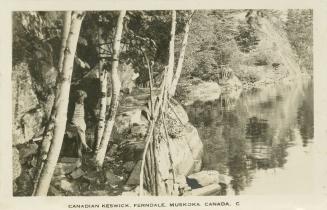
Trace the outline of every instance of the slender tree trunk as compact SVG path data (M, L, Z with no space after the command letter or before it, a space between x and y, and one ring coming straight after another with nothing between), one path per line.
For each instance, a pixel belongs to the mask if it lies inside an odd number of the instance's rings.
M42 143L42 150L43 154L47 154L50 146L50 142L53 136L53 131L55 123L56 109L57 106L55 104L59 101L55 100L58 99L59 95L59 90L58 92L59 84L59 77L57 77L55 95L56 93L54 104L52 108L51 113L47 127L45 130ZM58 72L61 73L63 68L64 57L67 41L68 35L70 30L71 22L71 18L72 12L67 10L64 14L64 24L62 34L62 38L60 54L57 69L58 67Z
M166 86L168 89L169 90L170 88L173 76L174 62L175 62L174 59L175 39L176 23L176 11L174 10L172 10L171 17L172 18L170 39L169 48L169 59L168 64L167 81L166 79L167 84Z
M150 122L150 124L147 135L145 140L146 144L143 154L140 175L140 190L139 195L142 196L144 195L143 185L144 183L144 167L147 160L145 155L149 152L149 146L152 142L154 148L156 143L153 139L153 132L156 125L158 119L161 115L167 105L168 99L168 93L170 89L173 75L174 67L174 45L176 25L176 12L174 9L172 12L172 18L171 33L169 49L169 55L168 68L164 72L164 76L160 95L158 99L158 103L156 103L153 114L152 113L153 118ZM156 179L156 185L162 180L158 180L158 176L156 174L155 181ZM157 185L155 191L151 193L158 195L158 190ZM154 157L152 158L156 159L155 155L155 151L152 151ZM153 186L150 186L150 190L154 190Z
M54 125L55 127L56 107L57 101L59 93L58 89L59 87L59 77L57 77L56 82L55 98L52 107L51 113L44 131L43 135L42 144L40 149L38 162L37 165L37 169L36 173L34 177L35 182L34 185L34 189L33 194L35 194L36 186L37 182L39 179L42 170L44 165L44 161L46 160L47 156L50 146L53 135ZM58 72L58 73L62 72L64 57L64 55L66 47L67 38L70 30L71 20L71 16L72 12L67 10L64 14L64 23L62 33L62 38L60 54L57 66Z
M53 138L50 146L49 151L46 162L43 167L41 172L40 177L36 186L35 195L40 196L46 196L47 194L53 173L58 160L63 140L66 125L68 104L69 98L70 86L73 68L75 54L80 31L81 24L84 17L84 12L72 12L71 18L71 22L69 34L67 39L65 53L63 61L63 66L62 70L59 75L59 88L56 90L58 91L55 106L56 113Z
M194 13L194 10L192 10L189 19L186 24L184 30L184 36L181 49L180 52L179 58L175 74L171 85L170 92L170 96L174 96L176 91L177 86L181 73L184 59L185 53L186 48L188 39L190 25L192 20L192 17Z
M61 72L63 67L64 56L65 52L67 39L69 34L71 23L71 18L72 12L70 11L66 11L64 14L64 22L62 34L61 46L59 59L58 64L58 71Z
M147 66L149 79L150 96L151 104L150 102L151 114L151 120L153 117L152 115L154 111L154 105L153 88L153 83L152 72L152 68L148 57L145 51L141 48L140 49L143 55Z
M123 26L123 22L126 12L127 11L123 10L121 11L120 12L119 17L117 21L117 27L115 36L114 40L113 51L113 57L111 73L112 89L112 94L110 108L109 113L109 117L106 123L104 131L98 151L96 152L96 156L95 158L98 168L102 167L104 161L105 155L114 123L119 103L119 96L120 92L121 84L118 73L119 55L120 46L120 42L122 34Z
M101 45L103 42L102 37L101 39L102 31L101 27L100 25L99 32L99 53L100 57L99 64L99 71L100 87L101 91L100 108L98 123L97 134L96 148L95 150L96 152L99 148L103 134L105 126L106 109L107 105L107 71L104 69L103 68L104 65L103 58L101 58L101 57L103 51L101 47Z

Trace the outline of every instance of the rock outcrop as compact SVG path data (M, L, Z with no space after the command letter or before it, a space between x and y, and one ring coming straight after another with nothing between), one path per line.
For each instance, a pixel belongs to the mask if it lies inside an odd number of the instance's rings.
M202 101L209 101L213 100L218 99L221 93L221 87L215 82L210 82L198 80L193 80L195 81L192 81L187 84L182 84L178 86L178 88L183 90L180 92L185 92L182 97L182 101L183 105L190 105L199 100Z
M43 126L42 125L43 118L45 114L38 99L36 94L33 89L32 78L29 71L27 64L21 63L23 64L18 65L13 68L12 79L12 93L13 101L12 106L13 114L12 112L13 120L13 145L16 145L25 143L35 136L39 135L42 131Z
M123 103L119 109L119 113L116 119L116 131L115 135L119 137L114 139L119 140L121 154L121 158L124 162L122 166L130 168L130 164L134 166L126 185L138 185L139 181L140 165L145 144L144 140L147 132L148 122L147 117L146 117L148 97L140 97L139 92L136 97L128 96L128 100L132 103ZM203 145L196 128L189 123L189 120L186 112L180 104L173 100L172 101L172 108L168 109L167 117L168 129L171 145L171 156L173 163L176 176L184 176L200 171L202 164ZM157 151L158 169L159 179L161 180L160 185L161 193L166 192L167 183L170 192L173 186L167 180L172 180L171 165L169 158L169 150L166 140L158 140L159 143ZM165 132L161 129L162 135ZM157 136L156 138L161 138Z
M14 66L12 72L12 115L13 119L12 126L12 133L13 157L14 165L13 169L14 177L14 183L16 180L24 184L14 187L14 193L19 192L18 194L27 195L26 190L21 187L30 185L30 168L34 163L33 155L35 155L38 147L32 140L42 136L44 128L44 123L50 113L54 97L53 91L50 90L54 88L56 73L54 67L48 67L40 70L39 75L32 74L32 73L27 63L21 63Z

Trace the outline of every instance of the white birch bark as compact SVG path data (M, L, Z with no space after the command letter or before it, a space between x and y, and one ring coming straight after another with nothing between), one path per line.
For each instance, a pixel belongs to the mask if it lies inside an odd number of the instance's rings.
M194 15L194 10L192 10L191 14L188 21L187 22L184 29L184 36L181 49L180 52L179 58L175 74L171 85L170 92L170 96L174 96L176 91L177 86L181 73L186 49L188 38L190 26L192 19L193 13Z
M35 183L33 194L35 194L36 187L37 181L38 181L41 174L42 169L43 171L44 161L46 160L48 152L50 147L51 141L53 138L53 131L55 123L56 109L56 104L57 104L56 100L58 97L58 91L57 91L59 87L58 81L59 81L57 76L55 95L50 116L48 120L48 123L45 128L44 135L43 133L42 145L41 145L39 157L37 165L37 169L36 173L34 177ZM62 72L64 58L64 54L65 52L67 39L70 29L71 21L71 17L72 11L65 11L63 16L64 16L63 26L62 33L62 37L60 53L58 63L57 65L58 73Z
M167 82L166 88L170 89L171 84L173 76L174 62L175 62L174 59L175 39L176 23L176 11L174 10L172 10L171 17L172 18L170 39L169 48L169 54L168 69L167 78L166 82Z
M57 90L55 108L56 112L53 138L50 146L46 161L40 175L40 177L36 186L35 195L40 196L46 196L48 191L53 173L58 160L63 140L65 130L66 126L70 87L73 68L75 54L80 31L82 21L84 17L84 12L74 11L71 16L71 24L69 34L67 39L65 53L63 61L63 66L62 70L59 75L59 87Z
M61 72L63 67L64 55L66 47L66 44L70 29L71 23L71 19L72 11L66 11L64 14L64 22L62 34L61 46L59 59L58 64L58 71Z
M106 109L107 105L107 74L108 76L107 70L103 68L104 65L103 58L101 58L103 52L102 47L103 41L101 37L102 33L102 30L100 26L99 33L99 52L100 56L99 67L99 72L100 86L101 92L100 105L100 109L98 122L97 135L96 147L95 152L99 149L100 144L103 134L105 126Z
M125 10L121 10L117 22L116 34L115 35L113 49L113 57L111 74L112 88L112 94L108 120L107 120L104 131L99 148L96 153L95 158L97 167L100 168L102 167L110 138L114 124L117 110L118 109L121 84L118 73L119 55L120 48L120 44L123 28L123 23L126 12Z

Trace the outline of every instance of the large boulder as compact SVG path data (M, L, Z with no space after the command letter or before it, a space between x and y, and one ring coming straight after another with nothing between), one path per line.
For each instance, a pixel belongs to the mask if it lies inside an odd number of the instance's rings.
M184 89L185 92L187 92L186 96L182 99L182 103L185 105L190 105L199 100L202 101L209 101L213 100L218 99L221 93L221 87L217 84L219 83L209 81L207 82L199 80L198 82L198 80L191 83L193 84L190 85L181 85L180 88Z
M173 105L169 108L171 108L170 113L173 112L172 114L177 115L180 120L184 123L190 122L189 121L188 115L186 111L181 104L176 101L177 100L171 99L171 105Z
M49 116L53 105L55 84L56 84L57 70L51 65L30 66L26 63L20 63L13 66L12 73L12 102L13 130L13 145L23 144L29 141L33 138L41 135L44 127L44 122Z
M129 177L126 183L126 185L139 185L140 181L140 174L142 161L140 161L142 160L138 161Z
M28 64L22 63L13 67L12 76L12 90L13 104L12 102L13 110L12 114L13 118L13 145L22 144L28 142L32 138L42 132L43 125L42 125L44 114L44 110L42 109L36 94L33 89L33 82L32 78L28 69Z
M166 185L168 185L169 190L173 193L172 172L171 167L170 154L172 159L175 175L184 177L192 173L200 171L202 164L203 145L196 128L189 123L189 119L185 110L177 101L172 99L166 114L167 133L169 137L169 142L170 146L168 146L166 138L163 138L166 134L162 126L156 126L155 137L159 145L157 146L156 155L158 163L158 172L160 181L159 194L166 194ZM149 123L147 114L149 111L149 104L147 103L149 99L149 95L146 90L134 90L134 92L129 96L124 101L129 103L122 103L116 119L116 131L115 135L119 137L119 150L121 151L120 158L128 171L132 170L126 183L128 185L138 185L139 181L140 167L145 145L145 138ZM131 170L131 161L138 162ZM159 118L158 123L163 123ZM144 93L139 95L139 92Z
M192 173L200 171L202 163L203 145L198 133L195 127L188 123L182 132L182 134L175 138L171 138L170 142L171 156L174 168L175 175L183 177ZM171 180L172 180L171 167L171 163L169 157L169 150L168 145L166 141L160 141L158 146L157 155L159 176L162 181L161 183L160 181L161 189L165 189L165 182ZM138 153L140 155L136 158L139 160L132 171L126 184L129 185L135 185L139 184L139 178L141 162L141 156L143 152L144 148ZM172 185L168 184L170 188L172 188ZM132 154L132 151L127 152Z
M208 171L200 171L200 172L189 175L186 180L187 180L188 185L191 186L192 189L197 188L203 187L208 185L216 183L217 185L219 182L219 173L218 171L210 170Z
M38 99L32 87L32 78L28 69L28 65L26 63L22 63L13 67L12 76L12 90L13 104L12 102L13 110L13 116L15 116L15 119L20 119L25 113L38 107L39 103Z
M188 124L185 128L182 135L175 139L171 139L170 144L172 159L173 163L175 167L175 171L177 175L187 175L194 172L199 171L199 167L195 167L198 165L202 165L198 162L202 162L203 146L202 142L197 131L195 127L190 124ZM161 140L159 147L158 155L158 159L162 162L162 166L163 172L167 168L169 168L170 163L166 160L168 156L168 152L169 152L167 143ZM161 167L159 165L159 170Z
M224 174L220 174L218 171L212 170L205 170L190 175L186 177L187 184L193 189L201 188L207 186L214 184L218 184L225 187L229 185L231 180L231 177Z
M174 193L173 186L171 182L172 178L171 168L171 164L169 156L169 149L170 147L170 153L174 169L175 176L184 176L200 171L202 163L203 145L198 133L195 127L188 123L185 127L182 133L179 137L171 139L169 143L169 147L166 141L160 141L158 146L157 159L159 163L158 166L158 170L159 178L161 181L159 184L159 194L166 194L168 189L168 194Z

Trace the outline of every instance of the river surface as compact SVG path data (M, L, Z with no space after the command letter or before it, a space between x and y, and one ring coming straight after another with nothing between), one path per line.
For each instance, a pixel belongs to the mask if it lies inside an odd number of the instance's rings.
M186 107L191 123L197 128L204 145L203 170L217 170L221 173L229 175L232 180L225 194L230 195L299 194L305 194L313 191L313 154L312 149L314 128L313 123L313 83L307 80L299 82L289 82L247 91L236 91L222 94L218 100L205 102L197 101L192 105Z

